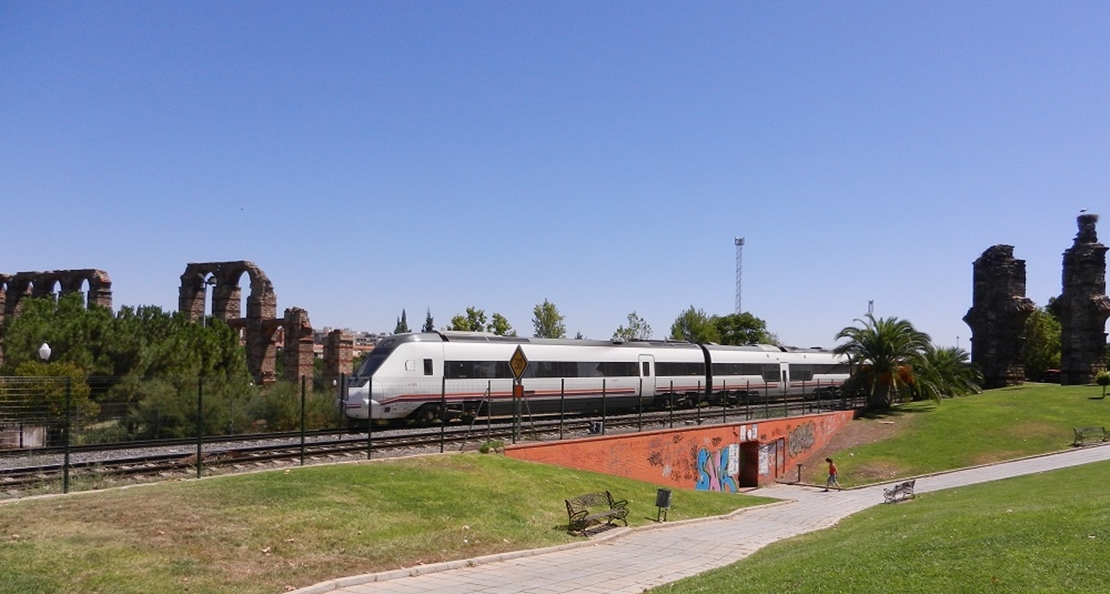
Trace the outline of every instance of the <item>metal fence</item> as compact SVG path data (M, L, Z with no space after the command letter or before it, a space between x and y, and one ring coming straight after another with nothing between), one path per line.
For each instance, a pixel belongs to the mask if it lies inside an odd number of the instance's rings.
M381 427L362 423L353 433L338 396L347 389L347 377L325 390L313 390L308 381L257 386L248 381L190 377L143 378L121 377L0 377L0 454L47 453L63 462L63 492L70 489L71 452L124 447L151 447L169 444L195 451L196 475L201 477L206 451L216 442L246 437L299 439L303 450L307 435L331 434L355 441L365 440L366 457L372 456L375 438L381 439ZM603 386L600 394L593 394L590 406L583 406L582 391L563 380L556 394L548 393L543 407L533 393L512 400L508 415L497 422L511 423L513 443L529 431L545 434L534 439L563 439L569 430L578 438L585 426L590 433L605 433L616 414L635 414L623 423L631 430L672 427L678 422L723 422L808 414L824 410L857 407L860 403L835 396L829 385L804 385L799 393L778 399L764 387L761 391L748 385L717 385L712 392L742 396L705 402L690 402L690 395L703 393L700 383L692 391L670 386L652 386L651 398L643 398L643 384ZM444 380L401 386L376 385L373 389L425 395L426 403L439 403L447 411L450 402L491 400L512 392L511 385L494 385L494 381L474 380L462 396L454 391L448 394ZM475 437L481 438L483 423L488 436L494 420L486 416L467 420ZM441 427L440 451L446 450L448 424L432 416L421 420ZM541 429L536 421L539 416L549 420ZM628 405L630 395L638 403L632 409ZM572 420L577 423L571 431L566 424ZM488 407L473 412L497 411ZM456 420L451 426L467 426Z

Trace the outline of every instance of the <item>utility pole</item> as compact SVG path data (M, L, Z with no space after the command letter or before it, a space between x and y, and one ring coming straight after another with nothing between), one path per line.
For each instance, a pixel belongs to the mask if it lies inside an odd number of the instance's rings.
M736 250L736 287L735 294L736 314L742 314L741 300L742 292L742 253L745 239L741 237L735 237L734 242Z

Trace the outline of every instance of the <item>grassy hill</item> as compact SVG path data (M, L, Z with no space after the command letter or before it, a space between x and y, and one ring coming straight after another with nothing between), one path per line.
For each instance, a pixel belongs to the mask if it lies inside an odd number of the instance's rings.
M1110 463L1102 463L922 495L905 504L875 507L844 520L833 528L777 543L736 564L655 589L657 594L832 593L1062 593L1108 591L1105 578L1110 568L1110 492L1104 487L1110 474ZM1069 448L1076 426L1110 426L1110 400L1101 399L1101 387L1028 384L955 400L905 405L888 414L856 420L829 451L838 461L844 483L859 484L999 461Z
M1062 386L1050 384L1027 384L1022 386L992 390L971 397L943 400L939 406L930 401L903 405L886 414L856 420L824 450L813 458L820 460L829 455L835 456L843 485L852 486L1024 457L1069 448L1073 438L1073 427L1110 426L1110 399L1101 399L1101 388L1096 386ZM805 476L807 480L824 484L824 466L811 464Z
M986 594L1108 592L1106 577L1110 571L1110 490L1105 489L1110 463L1101 463L921 495L898 505L879 505L844 520L832 528L776 543L737 563L652 590L652 594L876 593L929 594L941 593Z

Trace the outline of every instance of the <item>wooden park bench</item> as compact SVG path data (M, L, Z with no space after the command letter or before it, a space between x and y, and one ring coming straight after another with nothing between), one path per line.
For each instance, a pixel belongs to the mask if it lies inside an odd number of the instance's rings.
M884 489L884 499L886 503L892 503L906 499L915 497L914 493L915 479L900 483L888 489Z
M609 491L582 494L565 501L569 519L568 529L571 534L577 533L585 534L586 529L595 524L605 523L611 525L614 521L619 520L627 527L628 502L624 500L614 500Z
M1082 446L1088 441L1106 442L1107 436L1105 427L1073 427L1074 437L1073 446Z

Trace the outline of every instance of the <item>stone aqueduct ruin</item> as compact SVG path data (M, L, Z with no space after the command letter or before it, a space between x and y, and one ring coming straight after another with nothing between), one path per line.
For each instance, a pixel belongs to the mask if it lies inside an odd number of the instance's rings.
M1026 319L1034 310L1034 305L1025 295L1026 284L1025 261L1013 258L1013 245L996 245L989 248L974 262L973 305L964 318L972 331L972 361L981 367L984 377L984 387L991 388L1024 383L1024 330ZM1107 247L1098 242L1096 230L1097 214L1081 214L1077 220L1079 230L1072 247L1064 251L1062 269L1062 292L1058 299L1061 322L1061 384L1078 385L1091 383L1099 372L1105 370L1106 322L1110 315L1110 298L1106 294L1105 272Z
M1013 258L1013 245L995 245L988 249L974 262L973 305L963 319L972 330L972 359L982 370L985 388L993 388L1023 383L1024 379L1024 336L1026 320L1035 308L1033 302L1025 297L1026 285L1025 261Z
M276 296L271 282L260 268L248 261L188 263L179 288L178 310L194 321L200 321L204 316L208 288L212 289L211 316L240 331L245 346L248 369L258 383L271 383L277 379L275 373L278 342L283 342L284 379L298 383L304 377L311 379L313 374L313 330L306 310L297 307L287 308L281 318L276 317ZM5 320L19 315L21 300L26 297L57 297L78 292L88 283L87 305L112 308L111 282L106 272L94 269L41 272L23 272L12 275L0 274L0 333ZM328 385L342 373L349 373L352 359L353 341L349 334L336 330L331 333L324 348L325 380ZM246 312L241 312L242 294L240 283L244 274L248 277L250 291L246 300Z
M188 263L179 288L179 311L195 321L203 319L208 287L212 287L212 315L242 332L249 371L261 384L275 381L277 343L282 340L285 380L298 381L313 374L313 330L305 309L289 307L279 319L273 285L260 268L248 261ZM1036 307L1026 296L1025 261L1013 257L1013 245L996 245L987 249L973 264L973 304L963 319L972 330L972 361L982 369L986 389L1024 382L1024 329L1026 320ZM1110 298L1105 293L1106 247L1097 241L1097 214L1083 214L1077 218L1079 230L1072 247L1063 254L1062 292L1058 299L1061 315L1061 384L1088 384L1105 368L1106 322L1110 315ZM21 300L27 297L56 297L80 291L88 283L87 306L112 307L111 279L105 271L94 269L24 272L12 275L0 274L0 361L5 320L19 315ZM337 329L328 335L324 348L324 375L327 385L351 369L353 341L350 335ZM247 274L250 290L243 315L240 281Z

